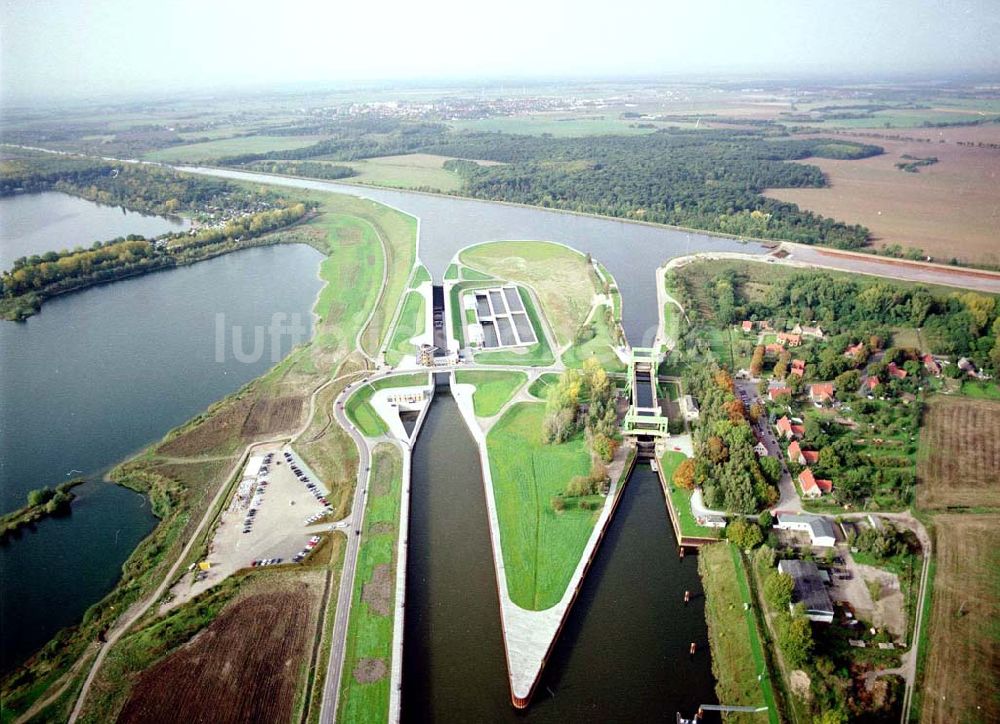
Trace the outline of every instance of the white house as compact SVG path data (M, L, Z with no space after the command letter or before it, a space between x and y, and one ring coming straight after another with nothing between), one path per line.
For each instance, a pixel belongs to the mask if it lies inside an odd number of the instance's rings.
M774 527L780 530L789 530L805 532L810 536L811 544L818 547L833 547L836 543L836 535L832 523L824 517L808 514L793 514L779 513L777 517L778 521Z

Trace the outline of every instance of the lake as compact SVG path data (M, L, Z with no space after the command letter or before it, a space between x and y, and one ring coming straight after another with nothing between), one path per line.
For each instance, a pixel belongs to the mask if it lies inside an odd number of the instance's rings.
M21 507L29 490L83 474L90 482L78 489L71 516L46 520L0 547L0 575L4 593L0 607L0 665L5 669L45 642L61 627L73 622L117 580L122 562L155 524L144 497L99 480L109 468L266 371L291 350L291 337L281 338L277 360L268 353L255 362L239 362L231 351L233 328L240 325L250 352L250 330L270 324L273 313L298 314L309 337L312 330L311 308L321 284L316 272L322 255L309 246L293 245L249 249L189 266L96 287L47 301L41 312L22 323L0 322L0 505L4 512ZM222 361L217 361L216 337L217 315L223 315L228 344Z
M51 191L31 194L21 194L0 198L0 271L9 269L16 258L82 246L89 247L96 241L105 241L135 233L150 238L166 233L187 230L191 223L179 217L169 218L127 211L120 207L100 205L65 193Z

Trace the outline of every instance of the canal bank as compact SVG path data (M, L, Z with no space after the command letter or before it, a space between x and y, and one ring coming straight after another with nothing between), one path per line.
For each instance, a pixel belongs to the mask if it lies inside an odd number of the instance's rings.
M648 466L638 465L616 499L616 511L589 560L590 565L563 620L561 631L545 658L545 666L530 706L522 712L513 710L502 628L481 463L474 441L450 392L439 389L413 451L403 659L402 720L409 722L442 721L531 721L564 723L568 717L616 721L672 720L678 712L691 716L700 704L715 702L701 595L684 604L683 591L701 592L694 556L679 560L671 528L664 515L659 482ZM690 643L697 643L697 654L689 656Z

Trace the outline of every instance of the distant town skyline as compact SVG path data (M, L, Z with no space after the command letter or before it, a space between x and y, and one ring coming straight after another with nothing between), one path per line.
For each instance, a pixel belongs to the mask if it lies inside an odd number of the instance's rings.
M618 3L513 0L487 9L454 0L342 5L259 1L202 3L191 0L146 5L117 0L38 0L0 0L0 86L4 103L99 96L356 81L607 76L697 75L782 76L835 75L885 77L919 73L935 79L967 72L988 77L1000 73L1000 7L989 0L965 0L947 3L899 0L875 3L852 0L840 3L791 0L737 3L622 0Z

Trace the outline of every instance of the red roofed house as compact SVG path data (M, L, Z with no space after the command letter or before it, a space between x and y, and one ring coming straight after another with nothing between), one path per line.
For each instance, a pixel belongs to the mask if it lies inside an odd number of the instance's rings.
M783 386L770 387L768 391L768 396L771 401L776 401L777 398L783 395L791 396L792 392L791 388Z
M927 354L922 357L922 361L926 370L936 376L941 375L941 367L931 354Z
M765 350L767 355L779 356L784 349L783 345L776 343L771 343L766 345Z
M801 465L817 464L819 457L819 453L815 451L803 450L797 440L789 444L788 451L787 450L789 460L797 463Z
M804 433L804 426L792 423L788 416L784 416L776 422L776 427L781 437L789 439L801 438Z
M832 491L832 481L816 479L811 470L808 468L801 473L798 478L804 497L813 498L817 498L824 494Z
M827 403L832 401L834 397L834 388L833 383L817 383L810 386L809 393L810 399L814 402L823 403Z
M888 365L887 370L889 374L893 377L897 379L905 379L907 376L907 372L903 369L899 367L893 362Z
M753 322L748 320L744 320L746 321L742 321L741 328L744 333L750 333L753 328Z
M777 339L780 344L792 347L800 346L802 340L800 334L791 334L783 332L779 332L777 335Z
M866 385L870 391L874 391L874 390L880 383L879 377L873 375L866 378Z
M798 359L793 359L791 363L791 374L801 377L804 375L805 368L805 364L804 360Z
M856 344L851 346L850 346L845 350L844 355L846 357L853 358L857 358L863 353L864 349L864 344L860 342Z

